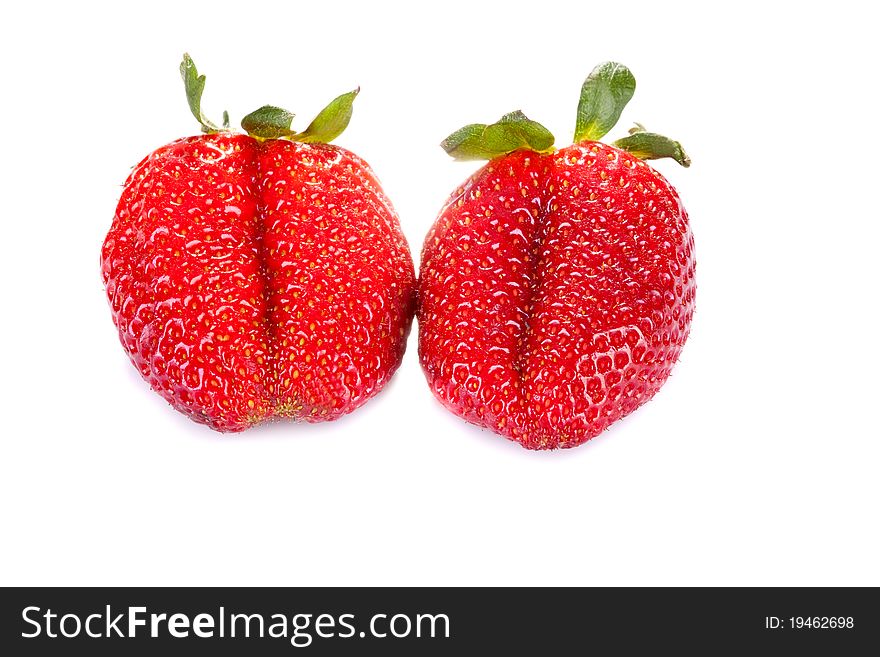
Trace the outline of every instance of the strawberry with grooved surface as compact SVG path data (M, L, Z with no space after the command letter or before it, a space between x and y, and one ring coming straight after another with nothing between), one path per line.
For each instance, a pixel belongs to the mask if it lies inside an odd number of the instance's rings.
M200 108L204 81L187 54L180 66L189 104L204 134L174 141L145 157L129 175L101 253L102 275L121 342L138 371L174 408L218 431L240 431L274 417L313 422L333 420L361 406L386 384L401 362L416 302L413 262L396 213L369 166L355 154L329 143L347 127L357 90L335 98L302 133L291 129L293 115L279 107L263 106L241 120L247 135L230 131L227 113L221 127L206 119Z
M490 160L451 195L429 233L423 247L419 283L419 352L422 366L433 393L452 413L534 449L564 448L582 444L650 399L667 379L687 337L694 308L694 247L687 214L674 188L644 160L669 156L685 167L691 164L679 143L636 126L629 135L608 145L599 141L614 126L636 87L631 71L618 63L598 65L584 83L578 108L574 144L554 151L552 133L520 112L509 113L492 125L471 124L450 135L441 145L453 158Z

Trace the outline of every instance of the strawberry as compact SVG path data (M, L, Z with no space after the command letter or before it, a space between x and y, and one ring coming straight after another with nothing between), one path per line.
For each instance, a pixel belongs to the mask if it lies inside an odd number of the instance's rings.
M651 398L668 377L686 339L694 308L694 251L688 216L674 188L644 160L670 156L686 167L690 162L678 143L637 126L630 135L610 145L598 142L615 124L636 86L631 72L620 64L609 63L598 66L583 84L574 145L553 151L553 135L520 112L509 113L494 125L472 124L454 133L441 144L454 158L490 160L449 197L428 235L422 253L419 286L419 350L421 363L433 394L456 415L534 449L569 448L589 440Z
M265 105L241 120L247 135L230 132L225 112L223 128L207 120L200 109L204 80L186 54L180 68L191 109L205 134L177 140L146 156L129 175L101 253L102 275L121 343L144 379L176 409L218 431L240 431L271 418L289 418L311 422L333 420L358 408L385 385L401 362L414 310L415 275L412 260L395 211L369 166L352 152L327 144L347 127L357 90L332 101L302 133L291 130L292 113Z

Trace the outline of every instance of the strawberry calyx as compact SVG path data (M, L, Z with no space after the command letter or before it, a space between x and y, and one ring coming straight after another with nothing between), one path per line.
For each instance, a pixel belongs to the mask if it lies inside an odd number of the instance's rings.
M519 110L503 115L500 120L492 124L470 124L452 133L441 143L441 147L456 160L490 160L520 149L526 149L538 152L550 152L556 139L549 130L539 123L531 120L522 111Z
M257 136L263 139L273 139L292 136L296 133L291 128L294 114L282 108L270 105L266 105L245 116L241 122L242 128L252 136Z
M530 150L542 153L553 151L554 136L542 125L529 119L521 112L517 111L506 115L494 124L471 124L454 132L441 143L441 147L456 160L491 160L517 150ZM626 66L616 62L607 62L597 65L583 83L577 110L574 144L601 140L617 123L623 110L634 95L636 84L634 76ZM644 160L664 158L671 158L684 167L689 167L691 162L680 143L659 134L647 131L639 123L626 137L613 141L612 145Z
M328 143L340 135L349 124L353 109L353 102L361 88L357 88L334 99L325 107L318 114L305 130L298 132L291 128L294 114L282 108L271 105L265 105L245 116L241 122L241 127L251 136L259 140L286 139L306 143ZM219 126L204 115L201 108L201 99L205 84L205 75L200 75L189 53L184 53L180 68L180 73L183 81L190 110L201 126L202 132L208 134L223 132L231 132L228 112L223 111L223 125Z
M677 163L686 168L691 165L691 160L680 143L662 135L648 131L640 124L636 123L635 127L630 129L628 136L614 141L611 145L626 151L642 160L666 158L674 159Z
M617 123L623 110L633 96L636 86L635 78L627 66L614 62L606 62L596 66L583 83L577 111L574 142L598 141L608 133ZM626 151L643 160L666 158L671 158L684 167L689 167L691 162L680 143L659 134L650 132L638 123L629 132L629 136L614 141L611 145Z
M260 139L277 139L281 138L306 143L328 143L340 135L349 124L353 110L353 102L360 91L359 87L354 90L338 96L322 109L304 131L296 132L291 127L294 114L280 107L266 105L245 116L241 122L241 126L250 136Z

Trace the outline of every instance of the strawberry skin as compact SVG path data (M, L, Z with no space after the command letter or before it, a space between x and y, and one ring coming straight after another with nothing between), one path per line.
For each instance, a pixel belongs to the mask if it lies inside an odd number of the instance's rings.
M136 166L127 181L101 254L102 276L122 345L144 378L176 409L218 431L239 431L276 416L312 422L335 419L361 406L384 386L401 362L413 314L415 278L412 260L396 214L366 162L338 146L279 140L260 140L241 134L219 133L178 140L155 151Z
M675 190L654 168L625 151L599 142L583 141L548 155L521 149L489 162L452 194L427 237L422 253L419 286L419 355L431 389L443 405L467 421L492 430L533 449L565 448L582 444L650 399L667 379L687 337L693 313L695 289L693 239L685 211Z

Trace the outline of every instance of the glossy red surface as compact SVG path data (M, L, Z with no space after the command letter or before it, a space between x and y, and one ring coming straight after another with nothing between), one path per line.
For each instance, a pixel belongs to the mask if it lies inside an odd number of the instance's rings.
M490 162L451 195L424 243L419 285L420 359L431 389L446 407L470 422L495 431L533 449L571 447L588 440L651 398L668 377L687 337L694 308L694 248L687 215L673 187L648 164L620 150L602 143L586 142L546 155L521 150Z
M245 135L216 134L183 139L162 147L143 160L130 174L102 250L102 275L122 344L147 382L177 409L219 431L238 431L275 416L314 422L336 419L360 406L381 389L400 364L413 315L415 279L412 260L395 211L365 161L337 146L304 144L283 140L258 141Z

